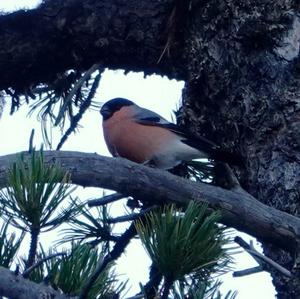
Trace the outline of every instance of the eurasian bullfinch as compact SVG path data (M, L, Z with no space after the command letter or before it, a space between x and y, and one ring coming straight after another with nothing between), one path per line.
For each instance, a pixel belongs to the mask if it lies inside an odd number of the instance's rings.
M228 152L223 151L212 142L202 137L194 137L185 130L178 126L169 122L153 111L140 107L131 101L123 98L114 98L103 105L100 112L103 117L103 129L105 141L110 152L113 156L118 156L123 157L135 162L149 164L162 169L170 169L184 161L188 161L199 158L205 158L212 159L231 164L240 164L235 155Z

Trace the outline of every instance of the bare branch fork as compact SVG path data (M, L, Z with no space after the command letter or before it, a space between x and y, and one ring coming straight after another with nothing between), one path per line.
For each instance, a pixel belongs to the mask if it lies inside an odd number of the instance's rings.
M267 270L266 267L268 265L272 267L282 274L290 278L292 277L292 276L291 272L277 263L271 259L265 256L259 252L254 248L252 240L249 245L245 240L244 240L240 237L236 236L234 240L235 242L245 249L246 252L252 256L259 265L255 267L239 271L235 271L233 274L234 277L239 277L248 275L260 272Z
M110 158L101 156L94 154L65 151L58 152L54 151L49 151L44 153L46 163L59 163L63 169L71 173L73 183L81 186L100 187L114 190L127 196L137 196L155 204L155 202L176 202L180 204L186 204L191 200L208 203L211 208L222 210L222 223L226 225L248 233L260 240L270 242L294 254L296 253L300 242L300 219L285 212L280 211L263 204L246 192L237 192L230 190L226 190L218 187L191 181L175 176L167 172L147 167L119 158ZM17 154L0 157L0 188L6 186L6 180L7 170L10 164L17 159ZM24 153L24 156L29 158L28 153Z

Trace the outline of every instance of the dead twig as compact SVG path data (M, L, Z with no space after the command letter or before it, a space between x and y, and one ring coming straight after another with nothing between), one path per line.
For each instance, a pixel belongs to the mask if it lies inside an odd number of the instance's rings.
M150 211L156 208L158 206L152 206L148 208L147 208L139 213L134 213L127 215L122 216L114 218L108 219L108 223L112 224L115 223L119 223L123 222L132 221L139 219L140 217L145 215L146 214Z
M88 205L89 207L102 206L107 204L110 203L114 202L126 197L126 196L122 195L124 194L118 193L113 193L113 194L101 197L102 198L90 200L88 201Z
M25 270L22 274L22 275L24 278L28 278L29 274L35 269L48 260L49 260L55 257L60 256L66 255L66 253L55 253L57 254L53 254L41 259L30 267Z
M115 244L111 252L108 253L100 263L99 263L91 277L88 280L86 284L82 289L80 293L79 299L86 299L88 295L89 291L96 280L99 276L106 268L108 264L120 257L129 243L131 239L135 236L137 232L136 231L135 225L132 223L128 229L120 236L118 241Z
M251 274L266 270L266 265L272 266L275 269L282 274L290 278L292 277L292 276L291 272L277 263L271 259L262 254L255 249L252 242L249 244L244 240L240 237L236 236L234 240L235 242L245 249L246 252L252 256L259 265L260 266L248 269L247 269L240 271L235 271L232 275L236 277L238 276L242 276Z

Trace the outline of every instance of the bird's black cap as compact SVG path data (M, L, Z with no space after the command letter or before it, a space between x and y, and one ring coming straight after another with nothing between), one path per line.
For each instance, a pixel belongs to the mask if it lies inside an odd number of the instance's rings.
M101 108L100 112L103 117L104 121L105 120L111 117L115 112L119 110L123 107L126 106L130 106L135 104L131 101L127 99L123 98L115 98L106 102Z

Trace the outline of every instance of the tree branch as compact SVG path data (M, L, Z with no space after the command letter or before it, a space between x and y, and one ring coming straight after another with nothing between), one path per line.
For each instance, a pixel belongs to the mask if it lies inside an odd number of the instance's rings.
M119 193L112 193L114 194L107 195L102 197L98 199L93 199L88 201L88 206L91 207L106 205L106 204L114 202L119 200L127 196L125 196Z
M89 68L95 63L100 63L105 67L112 69L125 69L135 71L143 71L147 74L154 73L174 74L178 75L180 71L179 64L179 57L176 59L163 59L158 65L157 61L164 47L167 37L166 28L171 9L174 4L173 0L158 1L142 1L128 0L122 4L122 9L116 4L110 0L97 1L93 0L80 1L76 0L53 0L44 2L36 9L24 11L19 11L9 14L0 16L0 69L7 75L0 77L0 90L11 87L19 91L39 83L48 83L56 79L57 74L70 69L85 70ZM177 46L178 51L182 51L182 47ZM168 60L168 64L164 61Z
M143 216L157 207L158 206L154 206L156 205L152 206L143 210L138 213L134 213L117 217L113 218L109 218L107 221L109 224L125 222L132 221L139 219L142 215Z
M86 299L88 296L89 291L98 277L106 268L108 264L120 257L131 240L136 234L137 233L134 224L132 223L129 227L122 235L116 243L113 248L97 266L94 273L92 275L89 279L86 284L82 289L80 294L79 299Z
M79 122L87 110L90 106L93 98L99 85L100 81L103 72L103 68L101 71L98 64L94 64L79 80L65 100L64 105L65 107L61 107L60 114L56 120L55 125L58 125L66 112L66 108L69 105L75 94L83 83L82 79L85 79L90 76L93 71L97 66L99 72L95 77L90 90L88 94L83 101L80 106L79 112L75 115L70 118L70 127L66 131L59 142L57 146L56 150L60 150L70 135L75 131L77 127Z
M251 274L259 272L260 267L260 271L262 271L266 270L266 265L272 266L275 269L282 274L290 278L292 277L292 276L291 272L277 263L271 259L262 254L255 249L251 241L250 245L240 237L238 235L234 240L235 242L245 249L245 251L253 257L259 265L259 267L257 267L241 271L237 271L233 273L233 276L237 277L238 276L242 276Z
M30 273L45 262L49 260L58 256L62 256L67 254L63 252L60 253L58 253L52 254L46 257L41 259L31 266L25 270L22 274L23 277L26 278L28 277Z
M77 297L69 297L56 291L50 287L43 284L38 284L28 280L24 278L20 275L16 275L10 270L0 266L0 296L7 297L13 299L40 299L44 298L61 299L71 299L71 298L75 299Z
M191 181L175 176L165 171L147 167L119 158L110 158L93 154L67 151L63 152L48 151L44 153L46 163L52 163L57 162L64 169L70 172L72 178L72 182L81 186L100 187L114 190L128 196L136 196L152 202L172 201L182 204L186 204L191 200L208 203L211 208L221 210L222 214L222 223L226 225L248 233L262 241L270 242L285 250L295 253L300 240L300 219L285 212L280 211L261 203L249 194L236 192L209 185ZM6 178L8 166L18 157L14 154L0 157L0 187L6 186ZM28 152L23 154L29 158Z
M26 262L26 269L30 268L33 264L34 264L37 250L38 240L40 232L40 228L32 228L30 231L31 239L29 251L28 258Z
M238 277L247 276L249 275L258 273L264 271L263 267L260 265L258 266L242 270L236 271L233 272L233 277Z
M149 298L155 298L156 294L157 294L160 283L162 279L162 275L157 268L153 262L152 263L150 267L149 280L145 285L144 288L144 293L147 295L144 297ZM139 295L138 293L137 296Z

